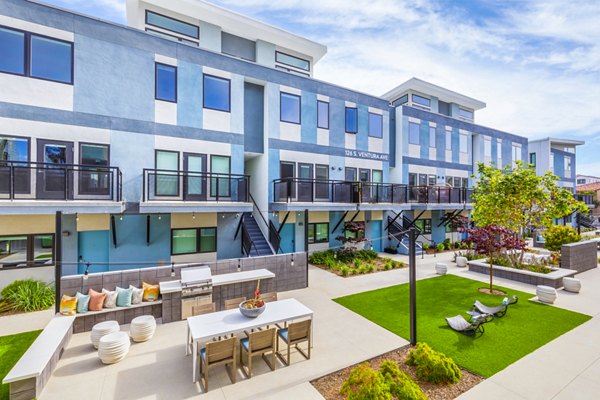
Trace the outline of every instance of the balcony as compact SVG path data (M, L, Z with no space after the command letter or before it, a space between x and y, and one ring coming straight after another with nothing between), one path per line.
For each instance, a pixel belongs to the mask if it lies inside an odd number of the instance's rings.
M424 205L458 205L463 206L471 202L472 189L432 186L412 186L401 184L343 181L293 178L273 180L273 203L322 203L344 205L360 205L364 208L375 205L381 205L380 209L384 209L388 206L393 205L410 206L404 208L419 208Z
M589 207L587 208L595 208L594 198L594 194L585 194L575 193L573 195L575 199L584 203Z
M76 212L79 207L88 208L90 212L120 212L122 196L122 174L118 167L71 164L57 164L33 162L0 161L0 206L3 212L10 213L16 212L19 207L35 206L40 213L59 211L68 211L72 207Z
M140 212L224 212L229 210L233 212L243 212L253 210L249 198L249 189L250 177L246 175L199 172L150 169L143 169L143 180L142 201L140 205Z

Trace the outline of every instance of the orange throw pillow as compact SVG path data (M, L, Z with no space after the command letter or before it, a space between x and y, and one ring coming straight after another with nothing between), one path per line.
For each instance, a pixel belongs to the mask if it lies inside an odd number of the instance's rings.
M103 309L103 305L106 295L106 294L98 292L90 288L88 293L90 297L90 301L88 307L89 311L100 311Z
M77 298L75 297L68 296L63 294L63 295L60 302L60 314L63 315L68 316L72 316L76 314L76 312Z
M159 295L159 286L158 284L154 285L143 282L143 301L146 302L152 302L157 300Z

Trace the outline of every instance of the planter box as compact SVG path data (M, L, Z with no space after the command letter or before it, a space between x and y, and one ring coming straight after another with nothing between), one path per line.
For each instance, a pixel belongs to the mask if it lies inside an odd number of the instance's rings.
M561 268L554 268L552 272L545 274L505 267L497 266L493 266L493 271L492 273L494 277L503 278L533 285L541 285L555 288L559 288L563 286L562 278L569 277L575 275L578 271ZM489 275L489 264L484 262L476 261L469 261L468 263L469 271L473 271L479 273Z
M598 267L598 261L597 253L598 249L598 242L595 240L589 240L580 242L562 245L561 250L561 267L564 268L573 270L580 272L586 271Z

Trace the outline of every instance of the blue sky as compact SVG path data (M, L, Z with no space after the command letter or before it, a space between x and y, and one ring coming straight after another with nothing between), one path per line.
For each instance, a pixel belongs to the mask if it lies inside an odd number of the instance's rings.
M600 175L600 160L596 153L600 148L600 11L600 1L582 2L567 2L563 0L404 0L321 0L314 2L303 0L214 0L215 4L231 9L327 45L329 53L315 66L315 77L364 92L380 95L413 76L435 83L486 102L488 107L476 114L476 121L481 124L532 138L554 136L585 140L586 145L578 149L578 173ZM44 0L51 4L125 24L125 0Z

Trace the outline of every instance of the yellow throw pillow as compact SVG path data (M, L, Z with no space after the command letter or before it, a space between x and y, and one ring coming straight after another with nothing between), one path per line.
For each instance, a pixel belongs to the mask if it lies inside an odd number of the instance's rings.
M146 302L152 302L157 300L159 295L159 286L158 284L154 285L143 282L143 301Z
M75 315L77 311L76 307L77 303L77 299L78 298L65 295L63 295L60 302L60 314L63 315L67 316L71 316Z

